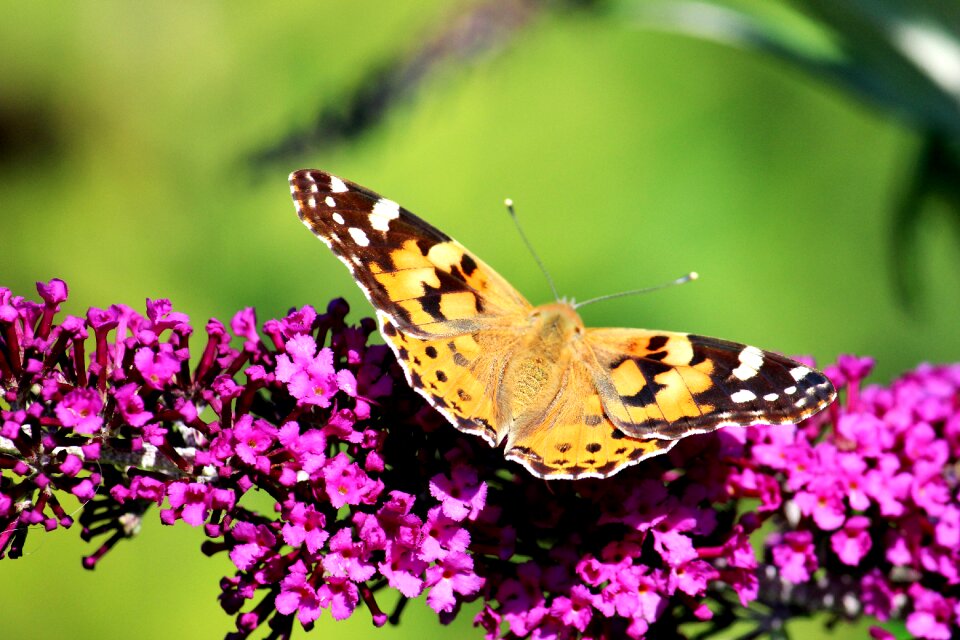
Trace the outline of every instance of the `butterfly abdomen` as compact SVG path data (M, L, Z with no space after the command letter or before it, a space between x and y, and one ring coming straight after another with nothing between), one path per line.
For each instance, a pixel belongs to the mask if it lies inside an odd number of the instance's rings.
M507 362L502 393L507 395L506 402L517 425L540 422L545 409L549 406L560 391L564 380L563 373L569 363L571 355L570 345L582 331L582 322L570 306L564 303L537 307L529 316L530 330L526 333L529 337L519 343L517 351Z

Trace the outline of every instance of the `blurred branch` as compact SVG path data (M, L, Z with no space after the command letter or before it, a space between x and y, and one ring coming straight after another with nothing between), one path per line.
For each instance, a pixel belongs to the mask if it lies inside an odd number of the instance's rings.
M555 3L544 0L485 0L454 14L433 35L419 40L424 44L408 55L402 56L366 73L355 88L339 99L326 100L309 131L294 131L278 144L255 154L254 161L259 163L272 161L305 152L325 149L354 140L380 124L392 108L415 95L431 76L447 65L470 62L485 54L497 53L539 14ZM582 4L567 2L561 4Z

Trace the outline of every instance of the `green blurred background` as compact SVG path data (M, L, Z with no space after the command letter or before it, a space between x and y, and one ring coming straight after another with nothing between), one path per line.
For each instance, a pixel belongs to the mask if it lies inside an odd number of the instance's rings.
M240 307L256 306L261 321L307 302L321 307L333 296L347 297L357 319L371 310L341 264L297 222L286 182L288 171L308 166L330 170L396 200L455 237L495 267L535 304L549 300L549 289L509 222L501 201L510 196L563 295L583 298L668 281L692 269L702 274L697 284L585 308L587 324L694 331L830 361L840 353L872 355L879 361L874 379L882 383L919 363L960 360L958 246L936 204L918 229L924 295L914 313L903 311L891 285L891 215L914 173L920 136L890 116L780 61L675 34L644 29L622 15L563 4L503 3L519 17L479 50L439 58L377 123L356 136L316 135L317 115L350 101L391 61L416 61L476 3L356 1L140 3L102 0L95 3L0 3L0 286L35 297L34 282L59 276L70 284L69 312L121 302L143 309L144 298L167 297L200 328L211 315L226 320ZM182 526L162 529L152 518L135 542L121 544L93 573L81 570L79 557L90 550L73 531L31 536L26 558L0 564L4 625L16 637L221 637L233 622L217 606L217 578L230 570L227 559L200 555L201 532ZM410 606L403 625L379 637L416 637L440 632L432 612ZM367 636L370 616L361 608L350 622L325 628L339 637ZM464 614L448 632L478 637Z

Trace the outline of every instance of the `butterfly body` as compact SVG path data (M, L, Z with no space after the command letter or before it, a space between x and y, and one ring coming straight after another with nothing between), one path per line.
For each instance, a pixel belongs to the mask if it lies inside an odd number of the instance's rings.
M553 370L566 368L575 350L574 344L581 338L583 327L571 309L563 309L562 305L548 305L536 308L529 316L525 324L520 324L519 331L521 336L515 355L506 361L504 381L519 405L518 409L537 400L548 403L556 393L556 381L551 374Z
M544 421L543 413L560 394L564 380L561 374L568 369L579 354L579 343L584 329L579 317L569 304L557 303L534 308L524 322L517 322L518 337L514 351L503 355L503 380L497 391L499 409L497 422L500 426L497 433L498 444L507 438L511 432L524 433L538 428Z
M560 301L534 307L495 271L454 240L391 201L364 188L321 171L305 170L291 174L291 188L300 218L344 262L376 310L383 338L395 353L410 385L461 431L479 436L539 477L551 479L606 477L621 469L667 451L682 437L733 425L794 423L818 412L832 401L836 392L823 374L782 356L745 345L697 335L639 329L587 329L571 303Z

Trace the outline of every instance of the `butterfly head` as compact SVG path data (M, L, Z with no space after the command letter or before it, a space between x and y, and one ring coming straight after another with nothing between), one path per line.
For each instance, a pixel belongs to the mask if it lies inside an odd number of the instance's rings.
M529 318L531 323L536 329L536 334L545 338L553 336L562 340L573 340L578 339L583 335L585 330L583 322L571 303L562 300L557 302L545 304L534 308L530 313Z

